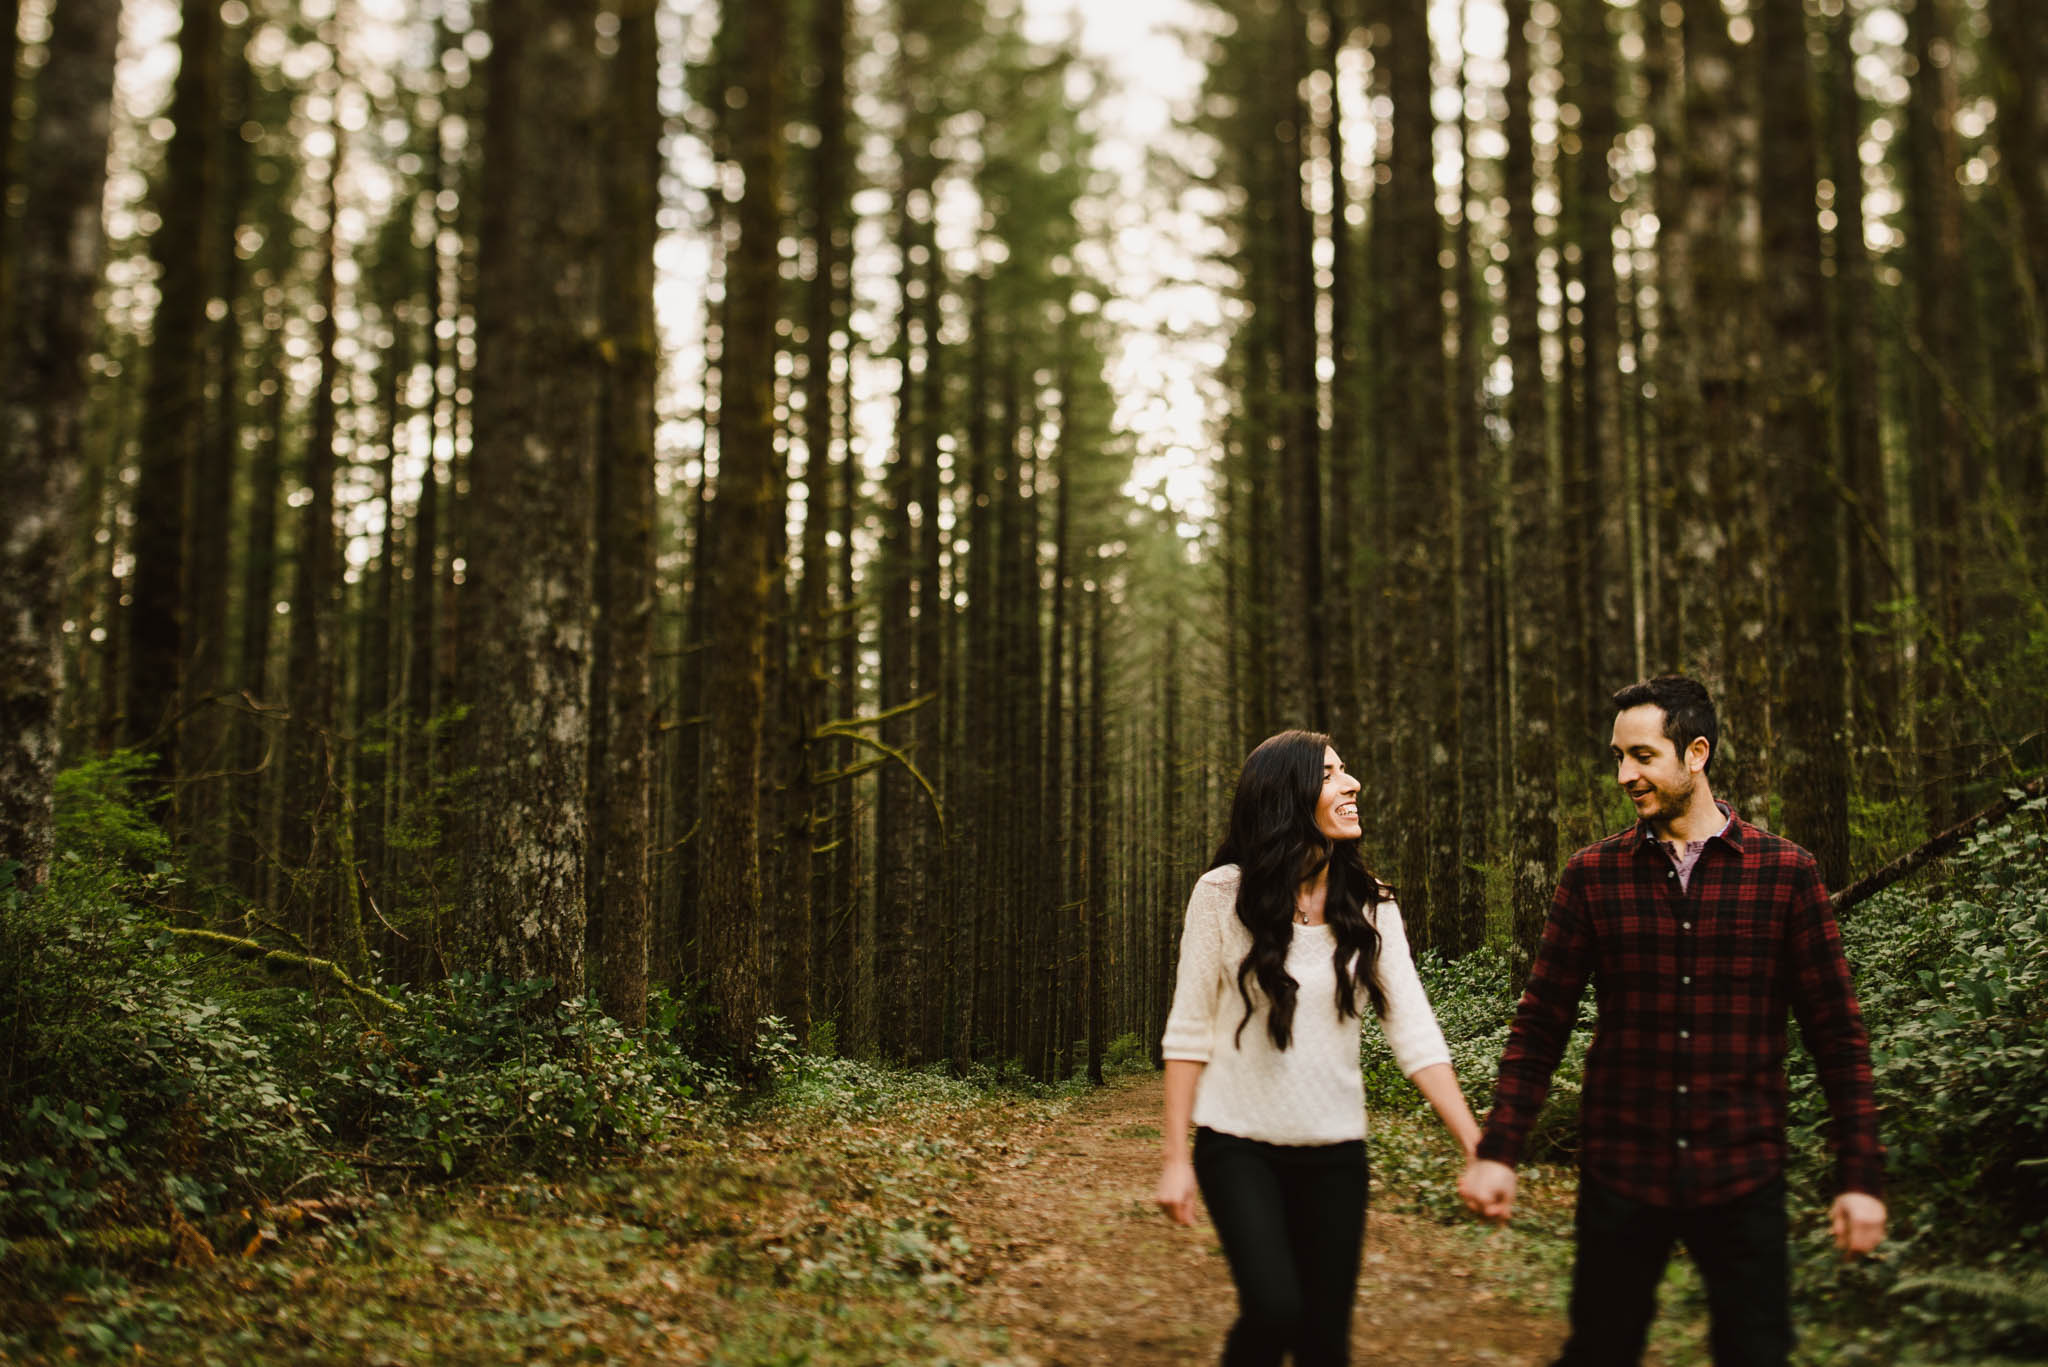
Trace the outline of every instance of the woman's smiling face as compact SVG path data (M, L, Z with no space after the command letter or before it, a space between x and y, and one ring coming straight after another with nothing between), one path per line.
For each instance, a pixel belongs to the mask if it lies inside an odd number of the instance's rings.
M1357 796L1360 789L1360 782L1344 769L1343 763L1334 748L1326 747L1321 792L1315 811L1315 825L1325 837L1334 840L1353 840L1363 835L1357 809Z

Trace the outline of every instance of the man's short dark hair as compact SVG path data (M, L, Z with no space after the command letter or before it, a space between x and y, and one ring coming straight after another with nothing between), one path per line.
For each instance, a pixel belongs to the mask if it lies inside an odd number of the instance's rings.
M1663 732L1674 744L1681 757L1695 738L1705 738L1710 750L1703 772L1710 771L1713 759L1718 750L1718 716L1706 688L1697 681L1679 674L1664 674L1628 685L1614 692L1611 701L1617 712L1644 705L1656 705L1664 714Z

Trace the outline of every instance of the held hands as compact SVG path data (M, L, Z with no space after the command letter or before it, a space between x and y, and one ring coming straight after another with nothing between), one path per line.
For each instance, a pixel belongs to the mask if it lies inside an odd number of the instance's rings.
M1155 1196L1155 1202L1171 1219L1182 1225L1192 1225L1194 1221L1194 1208L1197 1185L1192 1162L1184 1160L1169 1160L1164 1164Z
M1514 1169L1506 1164L1475 1158L1470 1160L1459 1182L1459 1193L1469 1210L1483 1218L1496 1223L1504 1223L1511 1217L1517 1183Z
M1882 1240L1885 1234L1886 1208L1881 1200L1866 1193L1846 1191L1837 1196L1831 1205L1829 1218L1834 1241L1846 1258L1870 1254Z

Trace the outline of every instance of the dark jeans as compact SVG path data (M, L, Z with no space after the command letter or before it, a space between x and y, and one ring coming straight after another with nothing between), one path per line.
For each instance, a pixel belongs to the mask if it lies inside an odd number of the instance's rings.
M1199 1128L1192 1155L1200 1190L1231 1270L1239 1298L1239 1316L1228 1335L1222 1360L1226 1367L1276 1366L1291 1349L1296 1367L1348 1363L1350 1316L1362 1254L1368 1185L1367 1160L1362 1140L1315 1146L1274 1145Z
M1582 1174L1575 1222L1577 1242L1570 1310L1572 1334L1554 1367L1626 1367L1639 1362L1655 1307L1656 1292L1675 1241L1683 1241L1698 1269L1708 1295L1713 1360L1717 1367L1784 1367L1793 1342L1789 1305L1785 1184L1782 1176L1729 1203L1679 1211L1632 1201Z

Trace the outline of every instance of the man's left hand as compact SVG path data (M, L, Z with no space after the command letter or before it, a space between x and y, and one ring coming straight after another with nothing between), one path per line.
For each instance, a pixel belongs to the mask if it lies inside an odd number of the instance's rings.
M1845 1256L1853 1257L1871 1253L1882 1240L1885 1232L1886 1208L1881 1200L1866 1193L1849 1191L1838 1195L1831 1206L1830 1223L1835 1243Z

